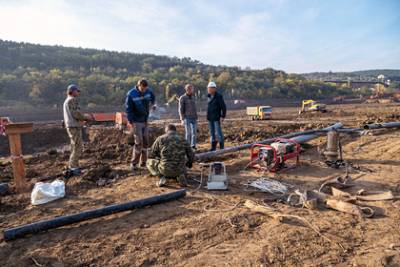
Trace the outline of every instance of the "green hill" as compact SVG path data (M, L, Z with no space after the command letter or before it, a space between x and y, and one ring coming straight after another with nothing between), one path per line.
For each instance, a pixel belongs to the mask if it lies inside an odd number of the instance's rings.
M283 98L294 99L311 97L316 99L351 93L347 90L320 82L307 80L302 76L268 68L261 70L245 70L238 67L217 66L207 65L189 58L182 58L101 50L41 45L0 40L0 106L8 106L17 103L48 106L62 103L65 96L65 89L69 83L78 83L82 90L82 100L83 104L100 105L122 105L126 93L136 82L139 78L146 77L161 103L174 94L181 94L186 83L193 83L195 87L197 96L204 99L206 97L205 88L208 80L214 80L227 99L246 98L260 99L265 98Z

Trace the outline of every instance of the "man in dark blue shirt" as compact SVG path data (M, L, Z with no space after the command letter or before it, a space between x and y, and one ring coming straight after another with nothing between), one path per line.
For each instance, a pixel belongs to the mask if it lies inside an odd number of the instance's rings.
M148 87L148 83L144 78L138 81L137 85L128 92L125 103L127 117L129 125L134 136L134 143L133 154L131 164L131 169L134 171L138 169L138 164L140 160L140 167L146 167L147 156L147 152L149 145L148 118L151 109L155 109L155 97L152 91Z
M216 84L214 82L210 82L207 87L208 93L208 98L207 119L209 124L209 128L211 137L211 151L216 150L217 145L216 136L216 132L217 132L219 144L220 144L220 149L224 149L224 137L221 125L226 116L226 106L222 95L217 92Z

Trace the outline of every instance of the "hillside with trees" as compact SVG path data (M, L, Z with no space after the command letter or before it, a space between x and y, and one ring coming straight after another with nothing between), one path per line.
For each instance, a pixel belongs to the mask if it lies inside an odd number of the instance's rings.
M400 81L400 70L390 69L382 69L378 70L368 70L348 72L321 72L305 73L301 75L310 80L317 80L321 81L326 80L348 80L348 79L356 81L377 81L377 77L380 75L384 75L386 79L393 81Z
M296 99L305 98L324 98L348 94L352 92L346 88L307 79L300 75L287 73L269 68L258 70L241 69L240 67L215 66L203 64L190 58L182 58L91 49L76 48L57 46L49 46L0 40L0 106L31 105L52 106L61 104L65 96L65 90L68 84L75 83L82 87L82 103L89 106L104 105L121 105L128 90L133 87L137 80L142 77L148 79L160 102L166 102L172 95L183 93L185 84L191 82L195 87L197 96L203 100L206 96L205 86L209 80L215 81L227 99L251 99L274 98Z

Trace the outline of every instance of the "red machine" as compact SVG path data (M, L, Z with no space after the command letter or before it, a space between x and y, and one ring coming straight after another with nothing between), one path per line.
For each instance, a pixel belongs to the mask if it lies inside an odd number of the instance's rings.
M113 123L115 122L116 114L114 113L92 113L90 114L95 122L102 123Z
M299 161L299 156L301 149L300 144L292 140L288 139L277 138L270 145L258 144L253 145L250 152L251 160L249 167L258 168L258 169L267 170L272 172L276 172L286 168L285 162L291 159L296 159L296 166Z

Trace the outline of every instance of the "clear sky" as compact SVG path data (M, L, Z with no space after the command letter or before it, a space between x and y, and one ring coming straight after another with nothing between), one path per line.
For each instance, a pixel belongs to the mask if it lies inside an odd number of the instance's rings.
M346 71L385 68L400 68L400 0L213 0L196 1L184 0L113 0L12 0L0 0L0 39L47 44L58 44L67 46L97 48L111 50L147 53L193 58L205 63L220 65L234 65L243 67L260 68L272 67L290 72L333 71Z

